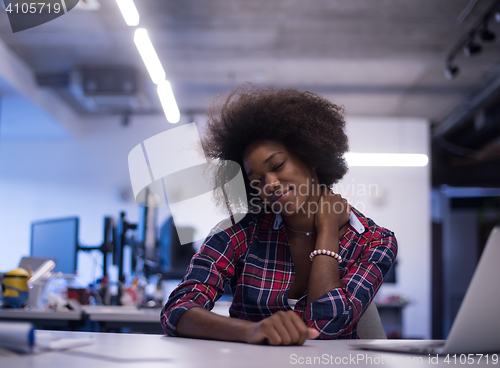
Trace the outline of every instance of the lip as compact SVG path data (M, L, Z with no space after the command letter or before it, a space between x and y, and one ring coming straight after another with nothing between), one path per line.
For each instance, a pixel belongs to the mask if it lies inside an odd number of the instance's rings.
M271 199L272 203L275 203L280 201L284 198L287 197L288 194L290 190L288 188L283 194L277 197L276 198L273 194L273 197Z

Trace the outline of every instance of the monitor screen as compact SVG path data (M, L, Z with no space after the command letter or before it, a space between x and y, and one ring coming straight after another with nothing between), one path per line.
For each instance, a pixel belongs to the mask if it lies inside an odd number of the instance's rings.
M31 234L31 256L53 259L56 263L56 266L52 272L61 272L67 274L74 274L76 269L76 256L78 241L78 227L79 221L77 217L39 221L32 223Z

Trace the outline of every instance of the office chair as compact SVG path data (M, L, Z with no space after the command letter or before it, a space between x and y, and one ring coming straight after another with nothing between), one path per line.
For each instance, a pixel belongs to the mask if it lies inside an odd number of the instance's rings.
M360 318L357 325L357 334L360 339L387 339L386 333L383 328L379 313L375 303L372 302L368 307L364 313Z

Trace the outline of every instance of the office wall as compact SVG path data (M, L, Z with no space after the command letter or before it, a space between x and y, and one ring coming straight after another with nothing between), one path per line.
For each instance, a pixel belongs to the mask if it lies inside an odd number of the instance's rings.
M103 216L111 216L118 220L119 211L126 211L128 221L137 222L139 219L139 207L134 201L131 192L127 158L130 150L141 141L170 127L163 116L150 117L132 118L129 126L125 127L117 117L83 120L84 130L80 138L56 134L39 139L30 135L24 137L20 134L11 134L2 130L7 124L0 126L0 271L6 271L16 267L21 256L29 255L31 221L77 215L80 219L80 242L84 245L100 245L103 241ZM164 220L168 214L168 209L164 208L159 211L159 221ZM84 269L88 277L92 276L90 270Z
M120 211L126 211L130 221L138 221L138 207L131 197L127 158L129 151L141 141L176 125L168 124L163 116L151 117L133 117L128 127L121 125L121 119L114 117L83 120L84 127L81 137L46 137L42 140L4 137L0 129L0 271L5 271L16 267L21 256L29 254L30 223L35 220L76 215L81 219L80 240L83 244L96 245L102 243L103 217L110 215L117 218ZM344 195L351 203L377 223L394 231L399 243L397 285L383 285L380 295L400 294L411 302L404 312L404 337L430 338L430 251L429 166L422 168L401 168L353 167L337 187L338 192ZM410 119L355 118L350 117L347 128L352 152L428 153L428 123L424 120ZM159 224L169 215L168 207L159 212ZM88 277L93 276L92 265L87 264L85 271ZM203 132L203 122L198 126ZM178 225L191 225L186 222Z
M339 193L344 194L351 204L355 206L378 224L395 232L398 243L397 284L383 284L378 296L400 295L410 302L403 312L403 336L407 338L430 338L431 299L431 246L430 223L430 166L422 167L351 167L348 173L336 187ZM351 152L380 153L421 153L429 155L429 123L424 119L370 118L347 118L347 126Z

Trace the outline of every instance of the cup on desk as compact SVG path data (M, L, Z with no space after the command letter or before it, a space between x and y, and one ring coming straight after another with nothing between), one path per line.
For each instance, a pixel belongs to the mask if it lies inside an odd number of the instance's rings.
M29 289L27 283L29 276L28 272L22 268L18 268L18 269L10 271L4 274L3 277L2 289L3 293L3 302L5 306L15 308L19 308L24 306L28 300L29 294Z

